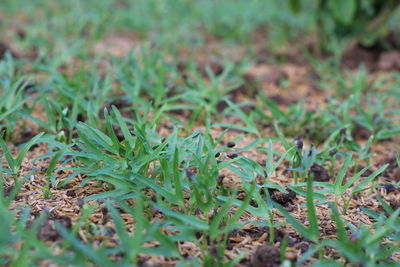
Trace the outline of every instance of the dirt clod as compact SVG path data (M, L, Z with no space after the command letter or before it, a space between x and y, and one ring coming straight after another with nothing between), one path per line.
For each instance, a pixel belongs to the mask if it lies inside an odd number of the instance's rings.
M371 136L371 132L366 128L365 127L358 124L357 123L353 129L352 128L351 136L355 139L360 139L364 140L369 138Z
M66 193L67 196L71 197L75 197L76 195L76 194L74 190L68 190Z
M224 175L220 175L219 177L218 175L217 182L218 185L223 185L223 179L226 177Z
M353 69L357 68L362 64L366 65L367 67L371 68L375 65L376 61L377 63L378 55L367 49L361 47L357 47L355 48L350 50L346 52L342 55L342 61L341 59L342 66L347 67Z
M272 191L271 198L271 199L280 204L286 207L291 203L293 204L293 200L294 201L296 197L296 193L292 190L290 190L289 188L288 193L283 193L277 190Z
M384 70L399 70L400 68L400 52L396 51L392 51L390 52L386 52L381 54L379 58L378 64L378 68Z
M332 156L336 155L338 151L337 149L332 149L329 151L329 155Z
M103 207L101 208L101 212L103 215L107 215L108 213L108 208L107 207Z
M78 198L77 201L78 206L82 207L84 204L84 200L82 198Z
M318 164L314 163L310 168L310 174L311 172L314 176L314 180L316 181L325 182L329 181L330 177L329 176L328 170L324 167Z
M235 152L231 152L227 154L228 157L232 159L236 158L240 155L239 154Z
M300 151L303 149L303 144L304 146L303 141L299 140L298 140L297 142L297 146Z
M394 199L391 199L389 202L390 206L393 210L397 210L400 206L400 202Z
M190 179L191 179L195 176L195 172L190 168L186 168L185 170L186 174L186 177Z
M5 55L7 52L12 53L10 54L14 57L18 57L17 56L11 49L8 45L3 42L0 41L0 59L2 59Z
M228 142L227 145L227 147L232 148L236 146L237 145L233 142Z
M252 255L251 260L251 266L256 267L275 267L280 266L280 252L278 248L272 245L266 243L259 247L258 247L254 254Z
M8 197L11 192L13 188L12 186L5 186L4 189L4 197Z
M58 232L55 227L55 222L59 223L59 224L65 228L69 229L72 227L72 223L70 218L66 216L62 216L56 219L46 218L41 224L37 233L37 237L42 240L45 241L49 241L54 242L60 239L60 235Z
M396 187L391 184L386 184L385 183L384 188L386 192L386 194L389 194L396 191Z
M16 146L18 146L22 144L26 143L32 139L36 134L30 131L24 131L26 132L22 132L20 138L15 143ZM36 147L35 145L34 147Z

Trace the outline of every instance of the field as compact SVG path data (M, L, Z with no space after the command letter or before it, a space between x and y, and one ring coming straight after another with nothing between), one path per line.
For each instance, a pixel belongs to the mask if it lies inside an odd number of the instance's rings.
M3 0L0 4L0 172L0 266L141 266L145 267L168 266L251 266L256 267L295 266L400 266L400 4L395 0L280 1L266 0L63 0L53 1Z

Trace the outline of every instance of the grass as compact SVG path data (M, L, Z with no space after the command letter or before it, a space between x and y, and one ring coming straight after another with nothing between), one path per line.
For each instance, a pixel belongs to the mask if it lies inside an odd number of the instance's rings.
M0 266L44 266L50 262L58 266L213 266L256 266L257 255L257 247L273 246L279 249L278 262L285 266L313 265L318 266L388 266L398 264L400 248L398 189L400 185L396 178L400 165L398 140L400 136L399 78L396 72L386 71L382 74L363 66L353 69L343 67L340 57L334 56L325 60L303 52L302 36L314 33L312 18L303 13L293 16L287 3L272 1L173 1L59 1L55 3L20 1L2 1L3 19L2 29L10 29L4 38L12 51L0 55L0 143L2 160L0 186ZM255 63L286 70L290 75L274 85L247 71ZM303 65L284 62L276 64L283 53L290 55L291 48L307 59ZM318 79L293 81L291 71L303 68ZM129 45L122 57L114 55L112 45L127 41ZM96 45L111 42L111 49L96 50ZM306 84L304 98L293 93L303 88L301 82ZM268 50L270 57L263 63L263 50ZM275 95L295 101L278 101ZM299 39L298 47L287 45Z

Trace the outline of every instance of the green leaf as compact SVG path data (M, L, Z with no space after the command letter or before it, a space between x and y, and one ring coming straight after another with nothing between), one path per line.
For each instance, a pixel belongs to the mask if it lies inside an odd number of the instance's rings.
M54 178L53 172L59 159L63 154L64 151L63 150L59 150L55 155L50 162L46 171L46 175L50 180L53 176ZM55 181L56 180L52 179L52 186L55 186Z
M260 134L258 130L257 131L257 126L253 120L246 114L235 104L228 99L225 99L225 101L233 111L233 114L237 115L244 123L245 127L234 124L223 124L225 123L216 124L216 126L227 127L228 127L240 130L247 132L257 134L255 135L260 136Z
M193 227L195 231L196 230L209 231L210 227L207 222L200 219L195 216L192 216L184 214L180 212L177 212L161 206L154 203L151 203L152 206L158 210L166 215L167 217L175 219L175 220L179 221L179 223Z
M335 222L336 223L337 235L340 242L348 242L347 231L346 233L345 227L342 220L336 207L333 203L329 203L329 205L332 211L332 218Z
M351 24L353 21L357 6L357 4L356 0L330 0L330 5L333 15L335 19L344 24L347 25Z
M373 235L368 236L367 241L367 245L371 245L378 242L382 242L380 241L391 231L394 224L398 218L398 217L400 213L400 208L398 208L395 212L391 214L391 215L386 221L384 226L376 230Z
M210 225L210 237L214 239L215 238L220 234L219 229L218 229L222 221L226 215L227 215L232 203L232 198L226 201L219 211L215 216L212 221Z
M292 147L288 141L286 139L284 135L280 129L277 123L274 123L274 128L279 137L280 140L286 151L290 149Z
M100 249L96 251L91 247L79 241L75 236L62 226L58 223L56 221L55 226L57 230L65 240L69 242L73 247L73 248L86 256L99 266L117 266L117 265L110 261L104 252Z
M383 129L378 132L376 136L377 139L380 140L390 138L396 136L400 136L400 127L398 127L394 129Z
M353 189L352 193L356 193L360 191L364 190L364 187L373 180L385 170L389 165L390 164L386 164L380 168L363 180Z
M8 165L9 165L9 167L12 171L13 172L15 168L16 164L14 159L11 154L3 138L4 134L4 132L1 132L0 135L0 145L2 149Z
M177 199L180 203L182 205L184 204L184 200L182 184L181 183L181 174L179 170L179 156L178 149L176 146L173 156L173 163L172 161L173 167L173 178L175 189L175 195Z
M277 124L283 123L286 126L290 125L292 122L288 114L286 114L281 110L279 108L273 101L266 97L263 97L264 102L266 103L271 113L273 118Z
M270 138L268 141L267 157L266 160L266 169L267 177L270 177L273 173L275 170L274 166L273 165L273 148L272 141ZM281 159L284 158L282 155Z
M25 144L19 153L15 160L15 164L18 169L21 165L24 158L26 154L33 145L36 144L41 137L44 133L40 133L34 137L27 143Z
M130 146L133 147L135 146L135 142L124 119L118 109L114 106L112 106L112 109L116 117L120 127L125 139L126 140L128 141Z
M301 7L301 3L300 0L289 0L289 7L292 13L296 14L300 11Z
M147 186L151 188L172 203L176 204L180 203L181 200L180 200L172 193L167 189L159 185L158 184L154 179L147 177L141 175L137 173L131 173L132 179L136 179L135 183L136 182L145 186Z
M342 195L358 178L368 170L371 166L367 166L360 171L351 178L348 181L345 185L341 187L338 193L338 195Z
M343 180L345 176L349 166L351 165L352 161L352 153L349 153L346 157L345 161L342 166L340 170L336 179L335 178L334 189L335 195L339 195L341 191Z
M105 107L104 112L104 116L106 123L107 128L107 132L109 133L111 140L113 144L113 147L115 151L119 151L120 143L113 128L112 121L107 109Z
M313 178L308 176L307 181L307 193L306 198L307 204L307 210L309 222L310 238L312 240L315 242L318 240L319 232L318 224L315 206L313 198Z
M310 236L311 238L313 237L309 235L309 230L305 226L300 223L292 216L290 214L286 209L279 204L275 202L273 202L275 208L285 217L289 224L295 228L297 232L305 238L311 241Z

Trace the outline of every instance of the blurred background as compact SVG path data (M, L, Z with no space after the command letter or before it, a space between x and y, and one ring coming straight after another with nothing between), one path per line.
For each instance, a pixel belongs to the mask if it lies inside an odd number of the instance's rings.
M0 24L2 35L1 40L4 51L6 46L16 54L30 53L36 56L46 56L58 54L61 61L62 55L72 55L84 52L83 48L93 48L97 41L111 34L122 35L135 42L147 42L173 50L182 47L194 48L215 41L231 44L238 44L250 47L258 46L274 53L289 53L294 49L308 48L316 55L340 54L360 46L375 51L400 49L400 2L396 0L335 0L329 1L307 0L144 0L59 0L55 1L35 0L2 0L0 4Z

